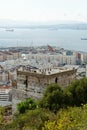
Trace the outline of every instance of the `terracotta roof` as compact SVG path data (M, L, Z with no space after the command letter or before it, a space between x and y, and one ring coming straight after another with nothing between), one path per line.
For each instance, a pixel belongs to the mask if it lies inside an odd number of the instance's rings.
M0 85L0 89L11 89L11 86L2 85L1 87Z

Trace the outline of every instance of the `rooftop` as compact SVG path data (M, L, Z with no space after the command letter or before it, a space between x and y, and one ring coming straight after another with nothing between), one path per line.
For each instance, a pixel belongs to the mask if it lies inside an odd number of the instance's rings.
M75 67L71 66L73 67L69 66L71 67L63 67L49 68L45 68L33 69L35 68L31 69L29 68L27 69L26 67L19 69L18 68L18 72L24 72L33 74L44 75L51 75L63 72L69 72L67 71L77 70L77 67L73 66Z

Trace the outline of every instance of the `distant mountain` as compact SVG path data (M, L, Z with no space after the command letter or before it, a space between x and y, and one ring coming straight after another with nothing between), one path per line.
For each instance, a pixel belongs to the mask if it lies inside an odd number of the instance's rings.
M79 29L77 30L82 29L87 30L87 23L83 22L71 21L57 21L43 22L32 22L20 21L8 20L6 19L2 20L1 18L0 23L0 27L5 28L9 27L14 28L29 28L33 29L37 28L41 29L39 28L54 29L52 30L59 29Z

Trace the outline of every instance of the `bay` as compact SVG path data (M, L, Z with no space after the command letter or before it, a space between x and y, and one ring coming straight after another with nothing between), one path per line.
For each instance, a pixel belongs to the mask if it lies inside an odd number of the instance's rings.
M81 40L81 38L87 38L87 30L80 30L64 29L52 30L48 29L44 28L46 29L43 29L39 28L41 29L36 28L32 29L28 28L12 28L14 29L13 31L9 30L8 31L4 28L0 28L0 47L12 47L29 46L27 47L32 46L37 46L50 45L60 47L66 49L74 50L79 51L83 51L87 52L87 40Z

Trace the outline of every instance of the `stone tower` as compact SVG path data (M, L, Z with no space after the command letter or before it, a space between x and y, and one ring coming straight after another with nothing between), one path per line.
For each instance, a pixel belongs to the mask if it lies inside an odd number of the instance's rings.
M75 81L76 75L76 73L77 69L73 68L66 69L62 69L54 68L56 69L51 69L45 70L47 69L41 70L38 69L30 71L22 70L17 71L17 85L14 89L13 87L13 99L22 100L27 98L30 97L37 99L40 99L43 95L43 93L47 86L48 85L52 83L56 83L64 87L65 87L70 84L74 79Z

